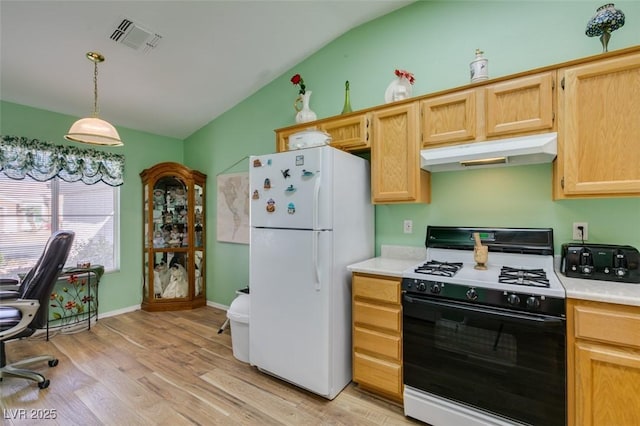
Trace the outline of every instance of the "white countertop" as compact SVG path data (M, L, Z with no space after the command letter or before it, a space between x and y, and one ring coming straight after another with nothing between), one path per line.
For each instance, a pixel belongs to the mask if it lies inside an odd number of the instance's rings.
M402 272L410 267L415 265L426 258L426 249L422 247L381 245L381 256L373 258L357 263L348 266L347 269L352 272L366 273L378 275L382 275L398 277L402 276Z
M567 277L558 270L556 270L556 274L565 288L567 298L613 303L636 306L640 306L640 284L636 283L621 283L609 281L594 280L574 278Z
M556 268L556 274L566 291L567 298L604 302L636 306L640 306L640 284L572 278L566 277ZM393 246L383 245L381 249L381 256L347 266L349 271L354 272L400 277L405 269L415 265L426 258L426 249L421 247Z

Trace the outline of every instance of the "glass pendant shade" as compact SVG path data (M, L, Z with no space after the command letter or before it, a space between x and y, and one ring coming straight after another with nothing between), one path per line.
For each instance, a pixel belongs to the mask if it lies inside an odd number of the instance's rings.
M122 146L123 144L117 131L114 126L107 122L96 117L79 119L72 125L67 135L65 135L65 139L72 141L98 145L115 146Z
M97 64L105 60L104 56L96 52L88 52L85 57L94 63L94 112L93 117L80 119L73 124L68 133L63 137L67 140L76 142L107 146L122 146L123 144L117 131L113 125L97 117L98 90L97 85L97 75L98 73Z

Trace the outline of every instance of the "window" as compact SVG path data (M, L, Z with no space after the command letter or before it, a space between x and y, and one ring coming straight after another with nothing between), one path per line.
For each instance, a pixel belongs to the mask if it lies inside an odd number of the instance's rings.
M67 266L76 266L80 261L103 265L107 271L117 269L119 246L119 186L124 183L124 156L92 149L81 149L75 146L63 146L24 137L2 135L0 146L0 274L25 272L37 261L51 233L61 229L75 231L75 240L67 262Z
M20 180L11 179L0 172L0 274L14 274L27 271L35 264L52 232L62 229L76 232L75 240L67 261L67 266L75 266L79 262L87 261L104 266L107 271L116 269L118 265L118 217L119 187L113 187L101 182L89 186L81 181L66 182L56 177L42 183L28 176Z

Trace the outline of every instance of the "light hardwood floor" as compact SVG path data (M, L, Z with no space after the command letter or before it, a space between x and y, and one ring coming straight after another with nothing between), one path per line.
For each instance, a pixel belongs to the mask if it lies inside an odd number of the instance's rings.
M211 307L205 307L191 311L169 312L151 312L137 311L99 320L91 329L71 334L57 334L48 341L41 337L7 343L7 355L10 361L47 352L59 358L59 365L51 369L45 365L33 366L51 380L50 388L39 390L35 382L6 377L0 384L3 424L8 425L182 425L186 424L207 425L396 425L421 423L404 417L402 407L359 389L353 382L331 402L266 374L233 358L230 331L216 334L225 319L225 312ZM55 410L56 419L45 421L35 418L39 414L46 414L48 410ZM19 420L13 418L17 415L27 417Z

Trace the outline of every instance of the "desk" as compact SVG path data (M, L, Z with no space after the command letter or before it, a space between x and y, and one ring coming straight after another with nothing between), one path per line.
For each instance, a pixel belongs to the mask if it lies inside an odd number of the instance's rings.
M95 265L88 268L71 268L63 270L55 286L50 298L51 302L49 306L49 318L47 324L47 341L49 337L49 328L60 328L82 322L86 316L88 330L90 331L92 311L98 321L98 292L99 282L104 272L104 267L100 265ZM94 288L92 296L92 287Z

